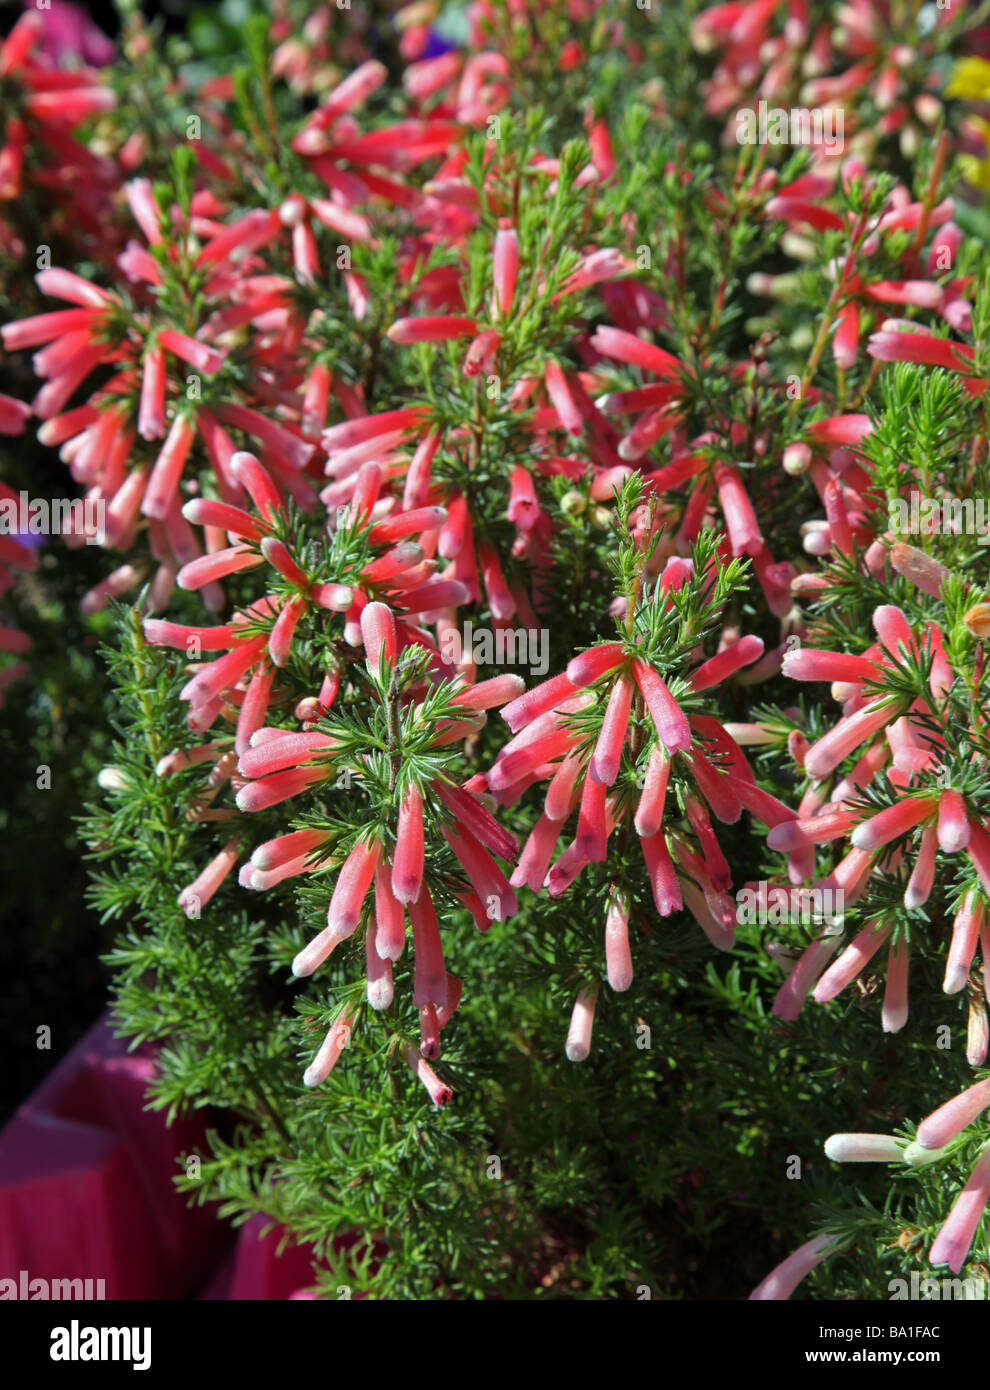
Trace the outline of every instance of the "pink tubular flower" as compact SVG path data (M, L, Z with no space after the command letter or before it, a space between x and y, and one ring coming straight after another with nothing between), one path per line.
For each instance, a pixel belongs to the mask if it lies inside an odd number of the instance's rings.
M616 992L628 991L633 979L633 968L629 944L628 928L630 905L628 894L623 889L616 889L611 893L606 916L605 939L606 964L609 983Z
M917 1143L928 1150L940 1150L945 1147L975 1120L990 1104L990 1078L976 1083L951 1099L929 1115L919 1124L916 1135Z
M970 825L964 800L960 794L952 789L945 789L939 798L937 833L939 846L945 853L954 853L966 848L970 838Z
M370 842L358 841L350 852L340 871L328 910L328 928L341 937L346 938L353 934L360 920L365 897L370 886L381 855L381 844L377 841Z
M892 1033L900 1031L907 1022L908 1012L909 946L904 936L891 945L888 960L885 992L882 1008L882 1027L885 1032Z
M586 1060L590 1052L595 1010L600 987L600 983L596 981L589 987L578 992L573 1009L566 1041L565 1052L568 1060L575 1062Z
M408 904L409 919L413 929L413 940L415 955L415 975L413 995L413 1004L418 1007L431 1004L439 1008L446 1003L448 991L448 978L445 966L438 921L429 890L424 889L415 903Z
M965 1262L981 1218L990 1198L990 1144L984 1149L967 1183L959 1195L932 1246L929 1257L933 1265L948 1264L953 1273L958 1274Z
M403 907L395 898L391 887L390 874L385 863L379 863L375 872L375 949L380 957L394 962L400 958L405 945L405 931Z
M797 1018L806 999L824 969L839 947L840 939L838 935L827 934L811 942L805 949L792 968L776 996L772 1009L773 1014L785 1021L792 1021Z
M436 342L464 336L474 336L479 328L475 320L464 316L443 315L434 317L404 318L396 321L389 329L387 335L392 342L402 345L424 342Z
M410 1043L403 1045L402 1054L404 1059L416 1078L424 1085L434 1105L441 1108L449 1104L453 1097L452 1088L441 1081L423 1056L420 1050Z
M947 958L943 987L944 993L957 994L966 986L984 918L984 909L981 899L971 890L965 896L954 918L951 942Z
M397 902L405 904L413 903L417 900L422 886L424 862L423 799L417 787L410 786L402 800L398 820L397 840L394 854L391 879L392 891Z
M869 923L854 939L834 963L826 971L813 992L814 999L821 1004L833 999L855 978L880 948L892 930L892 923L879 924Z
M726 463L716 464L714 477L727 527L733 554L756 556L763 549L764 541L751 503L738 469Z
M609 786L614 782L618 773L622 750L626 737L633 693L633 684L628 675L622 674L613 685L606 710L600 735L589 765L588 774L591 780Z
M898 716L901 708L893 697L881 696L865 705L855 713L842 719L809 749L805 759L805 770L807 775L817 780L825 777L854 750Z
M239 834L232 837L218 854L195 879L179 894L178 901L187 917L198 918L202 908L215 894L223 882L229 875L237 860L239 850L240 838Z
M749 1297L750 1301L782 1301L788 1299L800 1282L831 1253L830 1247L834 1246L834 1237L823 1233L805 1243L782 1262L753 1290Z
M873 851L907 833L922 821L934 813L938 805L938 799L919 797L902 800L857 825L850 838L854 847L867 851Z
M315 1058L303 1075L304 1084L311 1088L318 1086L327 1078L339 1059L342 1053L350 1044L350 1038L355 1008L346 1006L330 1028Z
M496 232L493 257L493 287L492 317L506 318L511 312L519 266L519 247L517 233L510 227L500 229Z
M361 615L361 633L364 644L366 660L369 671L377 674L382 661L388 664L394 663L397 655L397 639L395 619L387 605L380 603L370 603L363 608Z
M691 731L686 717L660 676L638 658L633 658L632 672L655 725L659 738L668 752L673 754L691 747Z
M388 1009L393 1001L393 986L391 960L380 956L376 948L374 934L369 930L366 935L366 996L369 1006L377 1011Z

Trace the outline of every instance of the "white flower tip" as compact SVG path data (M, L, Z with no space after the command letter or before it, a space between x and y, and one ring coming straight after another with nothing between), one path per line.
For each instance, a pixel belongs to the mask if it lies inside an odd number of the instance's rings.
M367 985L367 1000L370 1007L377 1011L383 1011L391 1005L394 993L391 981L383 979Z

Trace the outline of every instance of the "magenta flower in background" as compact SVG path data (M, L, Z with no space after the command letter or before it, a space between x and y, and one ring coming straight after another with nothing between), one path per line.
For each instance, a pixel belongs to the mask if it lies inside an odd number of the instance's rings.
M116 56L116 47L89 16L83 7L64 0L51 0L50 10L38 11L32 0L25 0L24 8L41 14L44 21L39 38L39 47L42 53L57 66L71 67L79 63L99 67L112 63Z

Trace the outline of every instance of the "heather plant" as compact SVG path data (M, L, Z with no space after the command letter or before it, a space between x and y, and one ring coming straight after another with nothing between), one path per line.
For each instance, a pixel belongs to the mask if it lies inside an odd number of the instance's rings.
M60 758L62 692L72 687L84 749L43 809L24 794L25 823L85 844L91 913L53 932L50 952L95 952L96 919L114 934L104 957L120 1034L159 1048L149 1103L169 1116L207 1109L209 1146L175 1175L181 1190L238 1223L258 1213L314 1249L322 1296L517 1298L884 1297L914 1272L987 1275L990 748L988 744L990 267L971 164L979 152L983 13L903 5L495 3L340 8L287 0L235 29L224 6L167 41L126 3L118 49L59 66L42 13L26 10L0 48L3 434L15 439L0 503L13 522L0 539L5 739ZM737 138L759 102L840 110L844 147ZM85 500L40 548L25 496Z

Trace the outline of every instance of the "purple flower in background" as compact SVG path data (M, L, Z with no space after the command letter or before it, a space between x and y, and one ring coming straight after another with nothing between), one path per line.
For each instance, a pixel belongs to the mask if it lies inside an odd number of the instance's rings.
M420 58L424 60L438 57L459 47L458 43L438 33L436 29L431 28L425 49Z
M51 8L41 11L44 23L39 42L39 48L54 64L70 66L73 59L94 66L104 66L114 61L116 54L115 46L93 21L82 7L64 0L51 0ZM36 9L33 0L25 0L25 9Z

